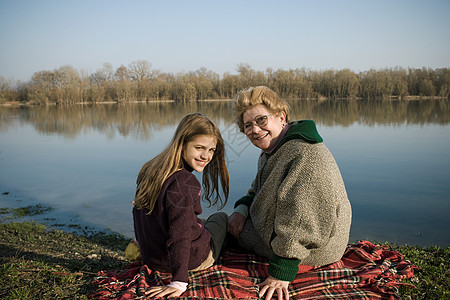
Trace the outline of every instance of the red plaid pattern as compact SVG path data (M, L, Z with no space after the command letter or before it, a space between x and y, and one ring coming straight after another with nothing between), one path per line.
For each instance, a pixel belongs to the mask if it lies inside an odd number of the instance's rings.
M412 277L414 266L398 252L389 250L385 247L373 244L367 241L362 241L358 243L349 245L342 259L336 263L321 267L301 269L290 285L290 298L298 299L396 299L398 295L398 286L403 284L400 280ZM180 299L258 299L258 284L268 277L268 264L266 259L235 249L227 249L218 264L211 267L206 270L189 273L189 287ZM145 299L146 290L153 285L169 284L171 278L170 274L151 270L146 266L139 263L133 263L126 270L101 271L94 282L98 287L95 293L90 296L96 299Z

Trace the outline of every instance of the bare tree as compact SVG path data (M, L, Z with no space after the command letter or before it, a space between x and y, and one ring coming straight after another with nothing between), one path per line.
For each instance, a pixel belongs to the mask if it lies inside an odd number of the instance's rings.
M146 78L150 78L151 76L150 69L151 71L151 63L145 60L139 60L131 63L128 68L129 74L132 80L139 82L141 82Z

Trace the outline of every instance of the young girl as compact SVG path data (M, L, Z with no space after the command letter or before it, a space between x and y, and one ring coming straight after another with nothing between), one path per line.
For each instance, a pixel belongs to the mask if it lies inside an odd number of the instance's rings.
M170 144L157 156L143 165L137 179L137 188L133 208L134 226L136 238L140 248L143 261L148 267L159 271L173 273L170 285L152 287L146 296L159 297L165 296L174 297L180 296L188 287L188 270L201 270L210 267L219 256L226 234L227 215L223 213L215 213L204 223L197 217L202 211L200 200L201 185L191 171L203 172L202 180L205 198L211 205L218 205L220 209L225 205L228 196L229 176L225 161L225 152L224 143L218 128L208 117L197 112L184 117L178 126ZM219 184L222 190L223 200L219 189Z

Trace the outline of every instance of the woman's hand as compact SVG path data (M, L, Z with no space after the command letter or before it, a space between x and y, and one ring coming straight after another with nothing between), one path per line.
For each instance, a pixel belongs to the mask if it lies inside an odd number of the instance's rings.
M266 280L258 285L260 287L259 298L263 298L264 294L266 294L265 300L270 300L276 291L277 296L278 296L277 300L288 300L289 298L289 292L288 290L289 282L276 279L276 278L269 276Z
M151 297L165 297L163 296L170 297L179 297L184 292L176 288L168 286L153 286L155 287L151 287L146 293L146 296Z
M228 232L234 237L238 239L240 234L242 231L245 224L246 218L246 217L241 214L237 212L235 212L228 218L227 223Z

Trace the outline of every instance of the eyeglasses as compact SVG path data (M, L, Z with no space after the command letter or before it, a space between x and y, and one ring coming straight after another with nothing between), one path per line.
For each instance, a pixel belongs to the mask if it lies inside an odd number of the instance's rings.
M256 118L253 121L245 123L242 128L243 132L247 134L251 132L253 128L254 124L255 125L261 128L267 125L268 121L268 117L271 115L264 115Z

